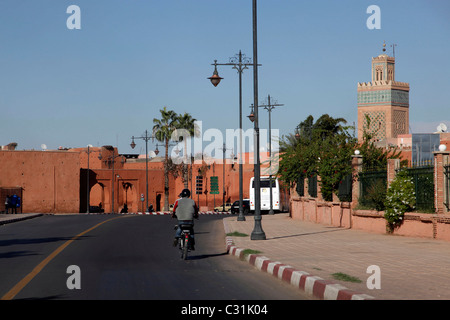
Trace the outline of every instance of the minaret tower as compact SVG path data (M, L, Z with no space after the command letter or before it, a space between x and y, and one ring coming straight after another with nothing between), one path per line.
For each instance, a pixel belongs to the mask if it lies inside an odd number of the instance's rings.
M370 133L375 141L382 141L391 138L396 138L401 134L408 134L409 122L409 84L395 81L395 58L388 56L385 52L386 50L384 42L383 47L383 53L376 57L372 58L372 81L367 83L358 83L357 87L358 119L358 140L362 141L364 129Z

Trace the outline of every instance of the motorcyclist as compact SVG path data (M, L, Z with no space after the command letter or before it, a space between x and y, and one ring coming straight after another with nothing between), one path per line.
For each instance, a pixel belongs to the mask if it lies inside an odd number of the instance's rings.
M198 208L194 200L190 199L190 193L189 189L183 189L179 196L181 197L175 201L173 209L172 218L178 218L178 226L173 244L175 247L178 243L178 240L181 235L181 225L192 225L191 240L191 250L195 250L194 244L195 244L194 232L193 228L194 224L194 218L198 220Z

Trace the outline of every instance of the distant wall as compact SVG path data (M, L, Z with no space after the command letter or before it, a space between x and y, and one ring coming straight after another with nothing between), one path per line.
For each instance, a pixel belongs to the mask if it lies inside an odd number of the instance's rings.
M36 212L45 213L64 213L79 212L80 169L79 162L79 154L76 152L58 151L0 151L0 187L5 188L22 188L22 213Z
M400 227L394 230L395 235L409 236L413 237L432 238L440 240L450 241L450 214L409 213L405 213L404 220ZM386 221L384 218L384 212L379 212L367 210L355 210L352 214L352 222L353 228L378 233L386 233Z
M296 192L291 189L291 218L296 219L339 227L351 228L351 212L350 203L346 202L332 202L320 201L314 198L304 197L292 197L292 192Z

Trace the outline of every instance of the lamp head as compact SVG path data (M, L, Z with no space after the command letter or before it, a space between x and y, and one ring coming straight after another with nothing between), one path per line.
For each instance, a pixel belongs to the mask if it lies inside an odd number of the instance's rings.
M217 86L223 78L218 75L217 66L217 61L216 59L214 63L215 67L215 68L212 76L208 78L215 87L217 87Z
M248 117L252 123L253 122L255 121L254 108L252 103L251 108L252 108L251 111L250 115Z

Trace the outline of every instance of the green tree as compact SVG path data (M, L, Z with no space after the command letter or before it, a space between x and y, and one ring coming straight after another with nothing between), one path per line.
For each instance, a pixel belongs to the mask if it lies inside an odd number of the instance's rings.
M357 140L349 135L347 131L343 130L333 135L328 135L323 141L322 139L318 145L319 158L317 165L317 172L321 179L321 191L325 200L331 201L333 193L338 193L340 183L344 180L344 178L352 172L351 163L351 157Z
M290 186L302 179L316 174L320 176L321 191L325 200L331 200L333 193L337 193L341 182L351 171L351 157L355 149L359 150L363 158L364 168L379 167L386 167L388 158L400 158L401 152L396 148L380 148L375 143L373 137L376 132L370 133L364 130L362 142L358 143L357 139L350 132L354 127L347 126L345 118L334 118L324 113L317 121L310 115L296 127L296 134L285 135L279 145L281 151L278 175L281 181ZM380 203L384 203L385 192L381 194L375 194ZM365 120L370 124L370 118Z
M347 174L351 173L351 156L357 140L348 133L349 127L345 126L346 122L344 118L334 118L324 113L315 123L313 116L309 116L297 126L298 129L297 142L292 140L292 135L285 137L280 144L282 152L280 163L279 178L285 183L291 185L306 176L311 176L317 173L321 178L321 188L323 196L327 200L331 200L333 193L338 191L339 184Z

